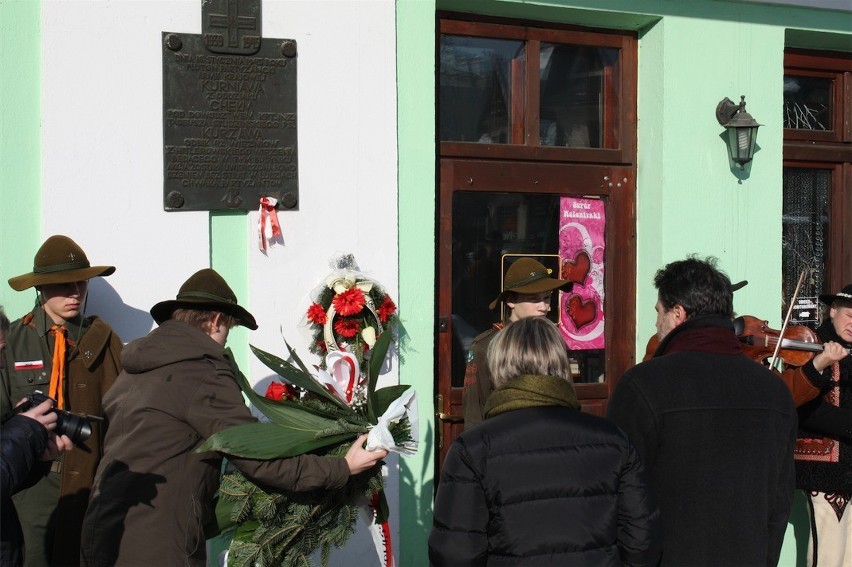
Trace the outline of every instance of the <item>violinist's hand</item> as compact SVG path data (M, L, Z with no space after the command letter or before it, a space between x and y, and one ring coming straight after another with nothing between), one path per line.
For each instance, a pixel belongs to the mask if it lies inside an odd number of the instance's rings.
M364 448L367 438L367 434L363 434L351 445L345 456L351 476L365 471L371 468L378 462L382 460L389 453L385 450L368 451Z
M838 362L849 356L849 351L836 342L830 341L824 343L824 350L813 358L813 362L814 366L817 371L821 372L835 362Z

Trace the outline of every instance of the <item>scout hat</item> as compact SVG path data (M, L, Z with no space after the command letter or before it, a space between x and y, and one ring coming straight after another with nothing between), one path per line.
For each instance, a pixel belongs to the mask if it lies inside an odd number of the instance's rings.
M215 270L207 268L198 271L187 279L181 287L175 300L167 300L158 303L151 308L150 312L155 321L159 324L170 318L175 309L181 308L211 311L219 311L236 318L239 324L253 330L258 328L254 317L245 309L237 304L237 299L234 293L223 278Z
M94 277L111 275L115 270L114 266L91 266L85 253L80 246L67 236L61 235L55 235L48 238L37 251L34 260L33 272L8 279L9 284L15 291L22 291L31 287L39 287L44 285L70 283L88 280Z
M820 301L829 305L836 301L841 301L852 304L852 283L844 287L841 291L833 295L831 294L823 294L819 296Z
M489 308L493 310L508 292L532 294L559 289L566 292L573 286L573 282L550 277L551 270L535 260L525 257L521 257L511 264L507 270L504 279L503 291L490 303Z

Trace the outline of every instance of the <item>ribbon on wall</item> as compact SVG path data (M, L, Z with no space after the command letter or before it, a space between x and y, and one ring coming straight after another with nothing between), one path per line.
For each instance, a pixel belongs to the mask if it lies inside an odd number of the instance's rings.
M265 254L269 245L282 240L282 234L276 210L277 203L277 199L270 197L261 197L259 209L259 250Z

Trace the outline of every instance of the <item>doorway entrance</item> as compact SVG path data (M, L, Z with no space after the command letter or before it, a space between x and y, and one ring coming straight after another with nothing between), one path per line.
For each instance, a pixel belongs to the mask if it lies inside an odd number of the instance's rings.
M636 39L634 34L521 21L484 20L468 15L442 14L440 18L439 97L440 167L438 197L438 270L436 444L439 470L451 442L463 429L462 392L471 343L476 336L502 321L501 308L487 308L500 292L506 268L519 256L531 256L575 284L571 292L554 294L550 317L559 325L571 353L572 371L583 410L602 415L615 380L635 362L635 191Z

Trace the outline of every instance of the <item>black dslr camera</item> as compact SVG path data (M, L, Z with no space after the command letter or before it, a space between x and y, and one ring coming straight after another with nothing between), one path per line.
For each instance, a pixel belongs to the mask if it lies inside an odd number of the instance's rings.
M104 418L83 414L78 414L55 408L56 403L54 400L54 407L51 411L57 412L58 418L54 432L58 435L66 435L76 444L80 444L87 440L92 434L91 420L102 421ZM17 413L22 413L50 399L41 392L37 390L27 395L25 401L15 408Z

